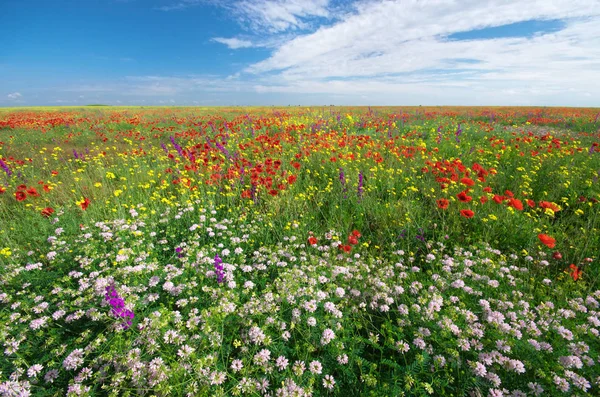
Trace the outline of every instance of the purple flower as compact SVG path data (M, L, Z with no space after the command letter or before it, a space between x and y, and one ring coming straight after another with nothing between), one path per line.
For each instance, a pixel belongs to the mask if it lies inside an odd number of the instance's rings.
M363 188L364 183L364 179L363 175L361 171L359 171L358 180L358 187L357 192L359 199L361 199L363 194L364 189Z
M0 168L1 168L5 171L8 176L11 176L12 174L12 172L7 164L1 159L0 160Z
M177 144L173 136L170 136L170 140L172 144L178 153L179 155L183 157L183 151L181 146Z
M343 188L344 198L347 198L347 195L346 195L348 188L347 189L345 174L342 168L339 168L339 179L341 184Z
M124 329L128 329L132 325L132 321L134 317L134 312L130 310L125 308L125 303L124 299L120 297L114 285L108 285L105 290L105 301L109 303L111 307L111 312L115 317L123 319L124 323L121 325Z
M222 259L216 254L214 260L214 266L218 284L219 283L222 283L224 278L224 269L222 263Z

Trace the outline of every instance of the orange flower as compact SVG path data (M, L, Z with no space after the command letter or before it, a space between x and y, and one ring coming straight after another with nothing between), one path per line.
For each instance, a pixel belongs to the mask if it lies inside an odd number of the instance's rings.
M577 281L581 276L582 272L576 265L572 264L570 266L571 271L570 274L574 281Z
M308 238L308 241L310 245L316 245L318 240L313 236L312 236Z
M555 246L556 240L552 237L548 235L544 234L538 234L538 238L542 244L546 245L549 248L554 248Z
M82 210L86 210L91 202L89 198L84 198L84 199L80 204L80 206Z
M54 213L55 211L54 209L50 207L46 207L41 211L41 215L45 217L48 217Z

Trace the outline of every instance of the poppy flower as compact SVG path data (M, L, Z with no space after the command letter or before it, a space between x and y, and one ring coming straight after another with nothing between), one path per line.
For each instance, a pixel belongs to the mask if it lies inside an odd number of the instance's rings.
M570 274L574 281L577 281L581 276L582 272L576 265L572 264L570 266L571 271Z
M527 205L532 208L534 208L536 204L535 203L533 200L529 199L527 201Z
M553 253L553 257L555 260L559 260L562 259L562 254L558 251L557 251Z
M436 201L438 208L443 209L447 209L449 205L449 200L445 199L446 198L442 198Z
M15 193L15 197L17 201L24 201L26 199L27 195L26 193L20 190L16 192Z
M30 188L26 190L26 191L29 196L38 197L39 195L39 194L35 188L31 187Z
M464 177L459 181L463 184L470 187L475 185L475 182L471 179L467 177Z
M351 234L348 238L348 242L350 245L354 245L358 244L358 240L356 236L352 235Z
M556 212L560 211L560 207L556 204L551 202L545 201L540 201L539 206L544 209L550 209L554 212Z
M292 162L291 164L296 170L297 168L297 170L301 168L301 164L297 162Z
M46 207L41 211L41 215L45 217L48 217L54 213L55 211L54 209L50 207Z
M6 190L3 186L0 186L0 194L4 193Z
M468 202L472 201L472 197L467 195L467 193L466 191L462 191L457 195L458 199L462 202L468 203Z
M492 192L492 188L488 186L489 187L486 187L482 190L487 193L491 193Z
M354 229L352 232L352 235L358 238L360 238L362 236L360 232L358 230Z
M494 194L493 201L496 202L498 204L502 203L504 201L504 197L503 196L495 195Z
M344 244L340 245L340 249L341 249L345 252L347 253L351 251L351 246L349 245L342 245Z
M84 198L84 199L80 204L80 206L82 210L86 210L91 202L89 198Z
M290 184L291 185L295 183L297 179L297 176L295 175L291 175L287 177L288 184Z
M278 192L278 191L274 189L270 189L268 193L269 195L273 196L277 196Z
M249 199L252 197L252 193L251 190L247 189L243 191L242 190L241 196L242 198Z
M524 207L523 206L522 202L518 199L512 198L510 198L509 203L508 205L520 211L522 211Z
M549 248L554 248L556 244L556 240L552 237L548 235L544 234L538 234L538 238L542 244L546 245Z
M22 184L18 186L17 189L18 190L20 191L28 189L27 188L27 186L23 184Z
M488 200L488 197L484 196L481 196L480 199L481 204L485 204Z
M311 245L316 245L318 241L314 236L312 236L308 238L308 243Z
M466 218L473 218L474 214L475 213L471 210L468 209L464 210L460 210L461 217L462 216Z

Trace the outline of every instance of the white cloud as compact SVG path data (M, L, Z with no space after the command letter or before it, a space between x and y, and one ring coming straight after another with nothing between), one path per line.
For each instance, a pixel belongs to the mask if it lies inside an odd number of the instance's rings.
M253 47L254 45L251 41L247 40L240 39L234 38L224 38L216 37L211 40L225 45L232 49L246 48Z
M597 92L596 99L600 101L600 81L597 77L600 66L600 3L596 0L529 0L526 8L522 1L491 0L486 2L475 0L413 1L371 1L358 3L354 12L332 26L322 28L311 34L298 36L277 48L270 57L245 69L256 77L269 76L269 82L255 85L260 92L271 92L349 94L379 93L400 99L403 94L412 95L428 92L433 103L439 98L456 95L459 90L490 99L521 95L541 99L560 96L566 89L573 95ZM453 33L509 24L522 21L562 19L567 25L561 31L529 37L451 41L445 38ZM496 90L505 90L499 97ZM454 87L454 93L447 88Z
M8 98L12 100L17 100L21 98L22 96L22 94L18 92L14 92L7 95Z
M173 11L182 10L196 6L209 5L224 8L246 27L261 34L268 33L279 33L290 30L303 30L311 27L310 20L316 18L329 18L333 16L330 7L330 0L178 0L156 9L163 11Z
M236 3L233 7L240 19L248 24L252 29L260 31L274 33L282 32L287 30L306 29L310 27L306 19L317 17L327 18L331 16L328 8L330 0L244 0Z

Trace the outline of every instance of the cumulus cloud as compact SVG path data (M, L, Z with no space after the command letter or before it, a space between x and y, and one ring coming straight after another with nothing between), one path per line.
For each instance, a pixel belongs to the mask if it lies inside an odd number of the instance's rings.
M17 100L21 98L22 96L22 94L18 92L14 92L9 94L8 93L7 97L12 100Z
M357 3L353 12L331 26L323 27L312 33L298 36L281 45L266 59L249 66L244 72L259 76L270 75L270 83L256 85L260 92L367 93L377 92L399 95L415 91L411 85L418 84L422 91L443 97L448 94L447 86L475 93L481 90L503 97L526 95L539 98L567 91L589 95L590 91L600 93L600 80L594 77L600 69L600 3L596 0L529 0L525 8L520 0L493 0L485 2L471 0L456 1L440 0L427 2L413 1L368 1ZM533 20L562 20L562 30L521 37L462 40L450 40L451 34Z

